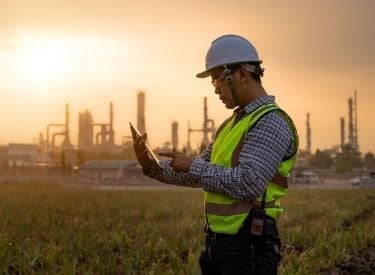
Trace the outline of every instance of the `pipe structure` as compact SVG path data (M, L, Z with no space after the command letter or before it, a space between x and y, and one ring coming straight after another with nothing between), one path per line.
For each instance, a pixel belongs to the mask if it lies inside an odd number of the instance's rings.
M47 151L49 151L49 145L50 128L53 127L64 127L64 131L62 132L56 133L59 135L64 135L64 140L62 146L63 147L67 148L72 146L69 135L70 134L69 127L69 105L67 102L65 105L65 122L64 124L58 123L60 124L52 123L48 124L47 127L47 135L46 139L47 143ZM53 146L54 144L54 135L53 137Z
M95 126L100 126L101 128L100 132L98 132L95 136L95 144L98 145L99 143L99 136L103 137L102 138L102 140L101 144L108 143L111 145L114 145L114 138L113 119L113 103L110 103L109 118L109 123L94 123L92 124L93 130L93 132L95 132L94 129ZM108 141L107 139L108 136Z
M67 125L63 124L47 124L46 135L46 141L47 147L47 151L49 151L49 144L50 146L49 139L49 132L51 127L64 127Z
M54 146L55 140L55 136L62 135L64 135L65 137L66 133L64 130L63 132L53 133L52 136L52 146Z
M102 141L101 143L103 144L105 140L106 135L109 135L110 133L110 131L108 130L106 130L109 125L108 123L94 123L92 124L93 128L96 126L100 126L101 128L101 130L95 135L96 137L95 141L96 140L95 144L98 145L99 143L98 137L101 136L102 136Z
M190 145L190 134L193 132L202 132L203 136L201 146L202 148L208 146L209 142L208 134L210 133L212 134L211 139L213 139L216 130L214 125L214 121L213 120L208 118L207 98L205 96L204 98L204 112L203 125L202 129L191 129L190 127L190 123L188 123L188 144L187 146L189 149Z

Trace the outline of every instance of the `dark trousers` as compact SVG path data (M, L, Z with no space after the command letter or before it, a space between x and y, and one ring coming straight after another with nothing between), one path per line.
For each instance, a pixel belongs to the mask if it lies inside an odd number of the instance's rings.
M273 219L267 217L262 237L252 236L248 225L244 226L237 235L216 234L209 232L207 233L205 250L201 255L199 262L201 269L203 275L208 274L237 274L235 275L248 274L258 275L265 274L277 274L277 267L281 258L280 251L280 241L276 224Z

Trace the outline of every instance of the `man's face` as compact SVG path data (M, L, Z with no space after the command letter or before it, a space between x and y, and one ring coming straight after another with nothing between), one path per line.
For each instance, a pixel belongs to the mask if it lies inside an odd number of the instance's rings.
M227 83L224 75L223 74L223 68L216 68L212 70L211 75L212 83L214 87L215 91L215 93L219 95L221 101L225 104L226 108L231 109L235 108L237 105L234 99L228 83ZM234 81L232 79L232 85L235 85Z

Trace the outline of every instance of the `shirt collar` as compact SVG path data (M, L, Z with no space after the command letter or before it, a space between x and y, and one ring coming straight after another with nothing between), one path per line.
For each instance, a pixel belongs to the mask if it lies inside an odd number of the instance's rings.
M248 114L252 112L259 107L263 105L273 103L275 102L275 97L273 96L267 95L258 98L255 100L251 102L243 108L239 108L239 107L234 110L234 115L243 115Z

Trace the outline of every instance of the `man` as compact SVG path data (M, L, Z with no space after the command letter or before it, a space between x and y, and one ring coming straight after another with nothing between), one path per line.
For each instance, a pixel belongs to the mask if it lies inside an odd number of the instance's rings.
M280 241L275 220L282 212L280 201L287 191L287 177L294 164L298 145L298 138L293 122L274 102L274 97L268 95L262 85L263 69L256 50L249 41L239 35L224 35L213 41L206 55L206 70L196 76L200 78L211 77L215 91L228 109L235 109L233 115L219 127L215 139L201 155L193 159L180 153L162 154L173 159L160 161L163 168L158 167L149 157L145 148L146 133L134 141L134 147L138 160L146 175L169 184L200 187L205 191L206 247L200 258L199 263L203 274L276 274L280 257Z

